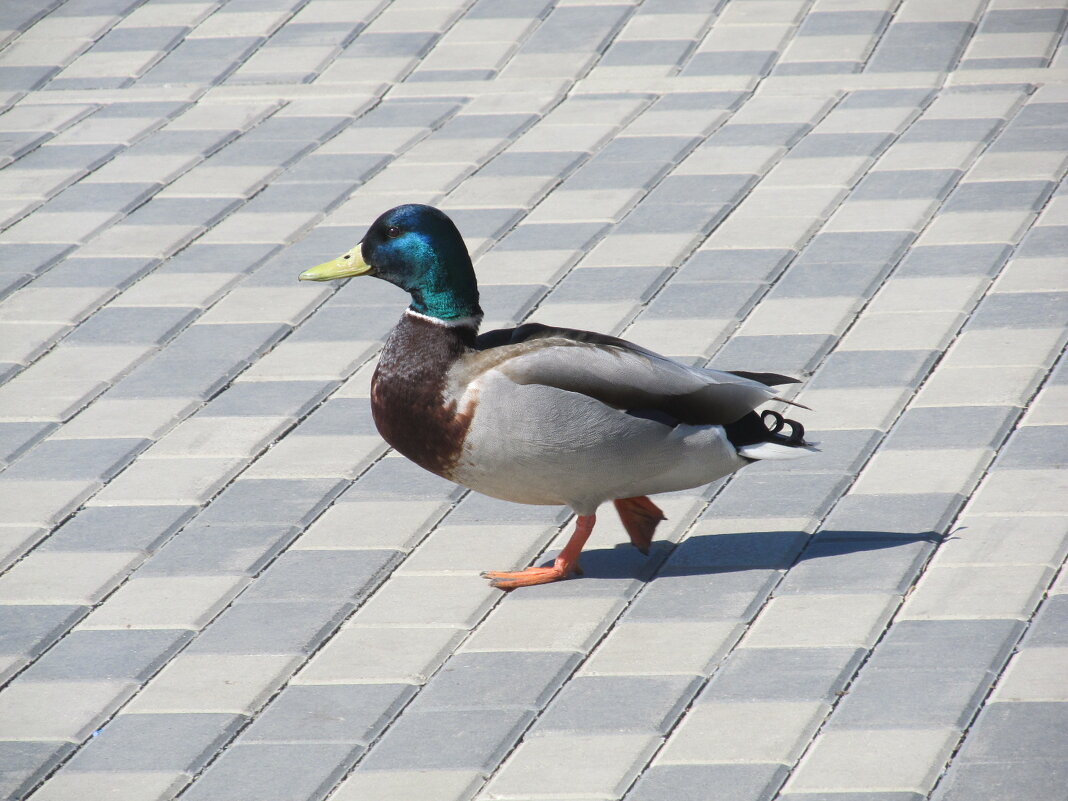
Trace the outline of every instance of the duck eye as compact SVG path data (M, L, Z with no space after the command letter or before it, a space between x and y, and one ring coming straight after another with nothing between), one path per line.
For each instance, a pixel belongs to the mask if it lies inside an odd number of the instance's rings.
M396 238L401 235L401 230L395 226L389 226L386 230L386 235L390 238Z

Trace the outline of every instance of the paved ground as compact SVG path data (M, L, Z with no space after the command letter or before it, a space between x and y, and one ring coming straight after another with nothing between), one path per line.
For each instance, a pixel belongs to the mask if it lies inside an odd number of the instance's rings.
M1068 372L1060 359L1068 316L1068 54L1062 44L1068 13L1060 0L400 0L41 0L0 6L0 143L0 376L0 677L0 793L40 801L225 801L545 799L655 801L999 801L1068 798L1068 582L1061 570L1068 545ZM825 452L802 463L753 466L727 483L662 499L670 520L649 559L636 553L606 514L585 560L587 578L503 595L476 575L545 559L562 543L563 511L490 502L422 473L384 448L369 420L367 393L376 350L406 301L382 282L298 286L297 272L351 247L376 213L405 200L440 204L455 216L475 252L490 323L536 319L612 331L693 362L804 375L805 422Z

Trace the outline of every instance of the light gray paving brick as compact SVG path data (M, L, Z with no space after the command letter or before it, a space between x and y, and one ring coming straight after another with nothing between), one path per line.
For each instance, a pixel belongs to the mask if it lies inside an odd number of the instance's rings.
M307 685L288 686L272 700L269 706L241 736L241 744L275 742L279 743L320 742L367 744L374 740L414 694L415 688L408 684L362 683L358 684Z
M543 707L574 670L579 661L578 655L569 651L530 652L516 651L461 652L451 657L425 686L412 706L412 711L516 708L538 710Z
M625 797L626 801L701 801L708 798L712 787L723 798L735 799L739 801L765 801L772 798L789 773L785 765L754 763L750 764L730 764L656 765L648 769Z
M13 740L0 742L0 791L7 797L14 799L21 798L68 756L75 748L74 744L67 742Z
M88 479L109 480L123 469L150 443L146 439L97 439L49 440L39 445L4 472L5 478L12 480L43 480L72 481Z
M298 536L300 530L293 526L265 524L242 525L238 524L219 524L215 525L194 523L185 528L179 535L168 542L147 562L138 570L138 576L210 575L222 573L257 574Z
M671 729L700 686L701 678L689 676L581 676L571 680L541 716L532 731L533 736L558 732L591 733L634 732L653 732L665 734Z
M287 654L312 653L328 638L352 609L352 605L344 602L300 601L274 601L255 603L238 601L222 612L189 648L188 653L207 654Z
M933 449L983 447L995 448L999 446L1014 424L1019 414L1018 408L1007 406L956 406L952 407L920 407L907 410L896 423L882 447L886 449Z
M1000 244L962 244L952 245L919 246L909 250L896 269L895 276L905 277L970 275L992 275L1000 271L1011 252L1010 247Z
M475 710L430 710L401 715L361 763L360 770L375 770L380 769L399 770L471 769L491 773L511 749L532 718L532 712L520 709Z
M858 648L828 646L824 647L770 648L740 648L732 652L697 699L696 704L727 701L784 702L819 701L833 705L839 692L845 688L867 654L865 650Z
M626 619L632 621L663 620L712 620L749 619L766 599L779 575L776 571L768 569L713 571L700 570L688 576L683 568L683 575L662 576L648 586L627 610Z
M183 714L156 713L152 714L121 714L109 722L97 737L93 738L63 769L68 771L161 770L179 770L192 773L202 768L220 747L235 734L245 720L242 716L216 713L189 713Z
M341 779L360 755L361 748L339 743L302 743L254 744L241 742L227 749L183 795L191 799L209 799L213 801L237 801L254 797L263 801L291 801L298 798L321 798ZM294 770L293 765L300 765L299 770Z
M25 672L22 677L28 681L121 680L144 682L190 640L192 632L166 629L143 630L76 630L68 634Z
M933 532L944 532L963 503L963 496L947 493L925 493L921 494L896 494L892 496L866 495L846 495L836 506L823 525L826 530L868 532L897 535Z
M815 539L805 550L776 590L779 595L793 593L820 593L878 591L902 594L915 582L920 569L934 549L934 543L923 537L879 540L869 535L862 535L851 539L836 531L833 539Z

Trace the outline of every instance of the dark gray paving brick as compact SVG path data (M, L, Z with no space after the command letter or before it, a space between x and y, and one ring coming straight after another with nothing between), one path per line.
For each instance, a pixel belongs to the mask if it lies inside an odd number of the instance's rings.
M392 156L384 153L354 154L331 154L324 153L308 155L280 176L272 181L272 185L281 187L293 183L337 182L342 177L352 185L365 181L380 170L391 160Z
M278 250L278 246L271 244L199 244L195 243L159 266L159 273L184 273L221 272L225 273L248 272L262 264L272 253Z
M139 183L81 183L68 187L42 207L41 211L62 212L114 211L121 213L128 213L146 201L161 188L159 184L151 182Z
M686 283L675 280L668 284L643 311L643 319L710 318L741 319L754 307L764 291L765 285L757 283L729 282L710 282Z
M566 188L579 190L628 188L649 189L658 183L670 170L672 166L670 162L654 160L626 162L626 168L621 170L620 163L606 160L595 157L585 164L575 173L567 179Z
M64 344L93 346L106 345L161 345L191 323L200 314L200 309L172 306L152 307L111 307L100 309L65 338Z
M555 53L600 52L622 26L631 12L630 6L603 6L555 7L545 20L522 46L520 53Z
M849 485L851 477L834 473L748 473L731 482L716 498L706 514L713 517L820 517L825 514Z
M926 801L926 796L918 793L908 792L896 792L890 791L886 792L872 791L874 792L818 793L786 793L776 796L776 801Z
M64 634L89 610L85 606L58 605L0 605L0 654L37 656Z
M984 15L979 29L981 33L1043 33L1063 31L1068 21L1068 10L1054 8L1023 8L1011 10L988 10Z
M96 551L136 551L153 552L196 513L198 507L177 505L173 506L116 506L84 508L53 533L39 548L45 551L89 552Z
M91 480L108 481L127 466L151 442L145 439L119 438L100 439L74 439L52 440L41 443L4 472L5 478L12 480L38 480L58 481Z
M625 797L626 801L770 801L790 773L784 764L748 764L668 765L658 765L648 769Z
M437 38L437 33L414 31L413 32L365 33L359 36L344 51L340 58L393 57L420 57L427 53ZM361 119L369 118L375 113L372 111ZM395 107L398 103L390 103L387 105Z
M882 432L870 429L827 431L808 430L805 436L808 440L817 442L820 452L804 458L804 462L763 460L749 467L746 472L750 475L758 473L798 473L831 472L855 475L870 457L882 437Z
M473 137L492 138L511 140L516 138L539 119L537 115L524 113L502 114L465 114L461 113L451 118L435 131L435 139L468 139Z
M465 237L480 237L497 238L515 226L526 214L526 210L521 208L511 208L464 209L454 209L449 211L449 215Z
M855 187L850 197L856 200L872 200L926 198L945 198L964 172L959 170L920 169L922 170L889 170L870 173Z
M841 262L829 263L814 263L798 261L794 263L777 282L772 290L770 297L776 298L869 297L890 272L892 264L884 262L868 261L852 263Z
M963 763L998 761L1003 762L1057 762L1068 765L1068 738L1049 735L1068 730L1068 703L1048 702L1028 702L1024 703L1005 702L987 705L971 729L957 757Z
M281 339L288 330L287 325L269 323L223 325L209 324L193 325L183 331L152 359L136 368L114 388L112 398L143 398L177 396L198 396L206 398L214 394L254 360Z
M769 569L747 570L721 570L698 568L697 572L685 572L681 575L661 575L647 587L627 611L627 619L637 621L664 620L717 620L746 619L752 616L767 597L779 577L779 572Z
M634 162L651 161L669 163L677 163L701 141L699 137L672 135L663 136L622 136L613 140L598 153L595 160L601 162Z
M764 569L785 570L793 564L808 538L808 533L797 531L754 532L726 533L711 535L691 535L676 547L669 556L662 571L666 575L704 572L715 569Z
M311 117L291 116L286 117L274 116L256 126L252 132L256 139L265 140L310 140L321 143L334 136L350 124L351 118L347 116L315 116Z
M989 181L987 182L969 182L959 185L944 206L944 211L998 211L1011 209L1030 210L1038 210L1042 208L1052 193L1055 183L1047 181Z
M1038 127L1055 126L1062 127L1068 125L1068 103L1051 103L1031 102L1021 109L1011 122L1011 128L1016 129L1022 127Z
M178 198L156 197L130 214L123 222L127 225L163 225L174 224L197 225L208 229L243 203L243 198L233 197L212 197ZM297 211L302 208L295 202L291 210Z
M894 623L871 657L867 667L877 669L917 671L937 667L944 671L983 672L998 674L1006 663L1024 628L1024 622L1007 619L987 619L983 620L907 620Z
M144 682L170 659L192 637L192 631L159 629L155 630L94 630L74 631L65 637L22 674L27 681L124 680Z
M67 742L35 741L0 741L0 795L13 801L21 799L75 749L75 744Z
M337 479L240 479L233 483L219 495L197 520L202 523L265 523L286 524L305 528L339 495L346 485L345 481Z
M730 654L705 689L698 697L696 703L731 701L819 701L833 704L837 699L837 693L846 686L866 655L866 650L858 648L838 647L771 648L737 649Z
M759 145L789 147L796 143L811 130L811 125L804 123L727 123L706 140L706 146L748 146Z
M917 729L950 728L965 729L982 702L994 681L994 675L984 671L948 671L939 665L923 669L863 669L825 725L830 729Z
M957 245L923 246L912 248L896 268L895 275L903 277L970 275L993 275L999 272L1012 252L1010 246L995 244L963 244Z
M814 12L807 14L797 32L797 36L816 35L824 36L831 35L852 35L863 34L876 35L884 29L892 16L884 11L870 10L852 11Z
M1044 68L1049 66L1050 58L1043 56L1034 56L1032 57L979 58L962 60L958 66L960 70L977 69L1017 69Z
M306 742L310 741L361 744L365 745L375 739L418 689L408 684L348 684L344 685L289 685L280 693L241 736L241 744L260 742Z
M310 414L293 432L293 436L367 435L376 433L371 415L369 399L359 398L332 398L323 403Z
M725 218L730 209L726 204L700 204L686 205L675 203L659 203L647 198L614 229L620 234L663 233L686 233L699 232L706 235Z
M868 495L848 495L840 500L825 522L825 531L855 532L871 532L875 535L887 535L891 537L902 534L908 535L931 532L936 533L945 532L965 499L960 495L948 493L924 493L920 494L902 494L890 496Z
M179 84L192 83L202 85L211 85L219 82L246 60L263 42L262 37L220 37L187 39L178 45L160 62L153 67L136 82L140 86L155 86L175 83Z
M1003 406L955 406L951 407L922 407L909 409L900 417L883 445L883 449L932 449L989 447L997 448L1011 429L1021 411L1015 407Z
M798 259L796 263L832 263L895 262L906 250L915 237L915 233L908 231L876 231L872 232L833 232L817 234L806 247Z
M649 194L648 200L663 204L700 205L724 203L734 205L754 186L757 180L756 174L734 174L704 175L673 175L666 178Z
M587 156L586 152L574 151L532 151L515 153L505 152L495 157L479 171L479 175L484 177L539 176L557 176L562 178L574 171Z
M479 0L471 6L466 16L471 19L511 19L520 18L539 19L544 18L553 6L552 0L534 0L530 2L526 0Z
M1068 426L1061 425L1031 426L1017 429L993 465L991 469L1062 469L1068 467Z
M838 104L838 108L845 109L894 108L925 107L934 99L936 93L928 89L909 89L890 88L886 89L873 89L852 91Z
M861 72L863 68L863 62L851 60L838 60L836 61L825 61L795 62L779 63L772 72L773 76L823 75L832 74L849 74Z
M579 662L579 655L567 651L545 652L517 652L501 651L462 653L454 654L425 686L411 709L422 711L438 709L492 709L519 708L540 710L570 675Z
M534 730L536 734L565 731L585 734L627 731L666 734L674 725L700 686L702 678L694 676L584 676L571 679L538 720Z
M950 69L956 62L975 29L974 23L966 21L942 21L938 22L897 22L890 24L866 67L869 72L923 71L941 71Z
M1005 130L990 147L991 153L1045 151L1057 151L1061 148L1064 134L1061 129L1053 127L1019 127Z
M968 323L969 329L1031 328L1042 327L1061 327L1068 318L1068 291L1052 291L1048 292L990 293L982 300Z
M564 523L571 515L570 511L559 507L537 506L511 503L476 493L468 493L449 514L449 522L453 524L488 524L535 523L549 525Z
M580 223L531 223L519 225L496 245L497 250L511 251L516 250L539 250L543 249L560 250L571 249L581 251L586 249L607 231L608 226L600 223Z
M729 51L696 53L680 74L686 76L717 75L752 75L761 76L767 74L778 57L778 51L756 50L758 51Z
M937 351L919 350L888 350L884 351L839 351L829 355L813 380L808 383L811 388L822 388L916 386L941 354Z
M1024 644L1029 647L1059 647L1068 646L1068 595L1060 594L1049 596L1044 600L1032 622Z
M73 257L62 261L36 280L35 287L113 287L119 289L125 289L151 271L159 262L154 259L131 257L115 257L85 258Z
M740 336L732 337L716 354L710 366L723 370L740 369L759 365L760 369L784 374L800 378L813 372L836 342L834 336L817 334L792 335ZM807 461L803 469L812 469Z
M63 769L70 771L179 771L194 773L201 769L220 747L233 736L246 719L242 716L218 713L154 713L150 714L121 714L109 722Z
M491 773L512 748L530 722L533 713L522 709L482 710L431 710L401 715L360 765L364 769L406 770L467 769Z
M674 39L672 40L642 40L616 41L599 62L601 66L675 65L683 62L696 44L692 39Z
M1024 762L954 762L944 776L931 797L932 801L1017 801L1021 799L1053 799L1063 795L1063 789L1068 783L1068 764L1062 761L1050 760L1035 760Z
M1068 224L1058 226L1044 226L1033 228L1029 231L1015 255L1022 258L1032 258L1059 257L1068 251Z
M153 50L165 52L171 50L185 35L189 29L184 26L141 26L111 29L93 45L93 53L108 52L135 51Z
M345 500L373 500L458 499L465 490L452 482L437 476L423 469L406 459L385 459L377 462L344 493Z
M285 167L295 162L315 147L315 142L303 140L288 140L258 139L247 133L239 140L232 143L214 155L205 163L209 166L262 166Z
M356 127L419 127L436 128L461 108L460 103L445 101L426 101L386 100L359 118L355 123ZM374 41L386 41L387 37L394 42L407 42L424 46L434 38L432 34L417 32L414 33L378 34ZM359 37L358 42L365 42L372 38L368 35ZM395 52L388 55L399 55Z
M322 799L340 781L359 757L361 749L348 744L323 743L249 744L241 743L228 748L183 795L185 799L207 801L293 801L297 799Z
M253 382L240 382L232 384L208 403L199 414L208 417L258 416L284 416L296 418L304 416L337 387L337 381L257 381Z
M324 45L330 45L346 46L358 32L366 26L361 22L311 22L301 23L291 20L271 36L269 45L290 47Z
M27 170L40 169L59 169L92 171L111 159L123 149L122 145L110 144L62 145L46 143L19 159L19 168Z
M0 275L8 274L37 275L43 273L67 254L74 249L74 245L63 243L38 244L34 243L0 243ZM20 168L24 160L19 160Z
M787 158L822 158L840 156L877 156L889 146L895 137L890 133L861 133L816 133L808 135L790 150Z
M332 634L353 608L352 603L311 601L272 601L257 603L239 601L222 612L190 646L189 652L207 654L289 654L312 653Z
M485 308L492 310L495 315L500 315L504 318L519 321L532 311L538 303L547 293L547 288L542 284L503 284L484 286L480 287L481 303Z
M400 552L389 550L361 550L347 551L290 551L277 558L242 596L242 602L291 601L355 602L368 595L403 556Z
M269 186L258 194L242 208L242 213L289 213L302 211L311 212L325 212L335 207L347 198L357 183L346 179L332 182L294 182Z
M0 423L0 466L10 463L49 434L55 428L55 424L40 422L23 422L5 421Z
M776 590L776 594L809 593L858 593L869 592L904 593L914 582L920 569L934 549L934 543L924 538L913 540L898 538L891 540L880 540L867 536L858 538L815 539L805 550Z
M168 542L147 562L138 571L139 576L163 576L237 574L255 575L260 571L296 538L301 531L293 526L265 524L242 525L238 524L220 524L216 525L193 523L185 528L179 535Z
M910 143L972 141L982 142L991 140L1004 122L1001 118L961 118L957 119L946 119L918 120L900 138L899 143Z
M137 156L154 155L198 154L206 157L236 138L239 132L233 129L223 129L219 130L164 130L155 132L128 149L128 154Z

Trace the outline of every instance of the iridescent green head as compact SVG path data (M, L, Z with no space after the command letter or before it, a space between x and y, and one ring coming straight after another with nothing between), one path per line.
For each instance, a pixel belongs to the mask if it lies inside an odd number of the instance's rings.
M459 231L449 217L434 207L417 204L408 204L391 209L376 219L359 245L336 259L308 270L300 275L301 280L323 281L359 275L372 275L392 283L408 292L412 297L411 309L421 314L448 321L481 315L477 284L470 257Z

